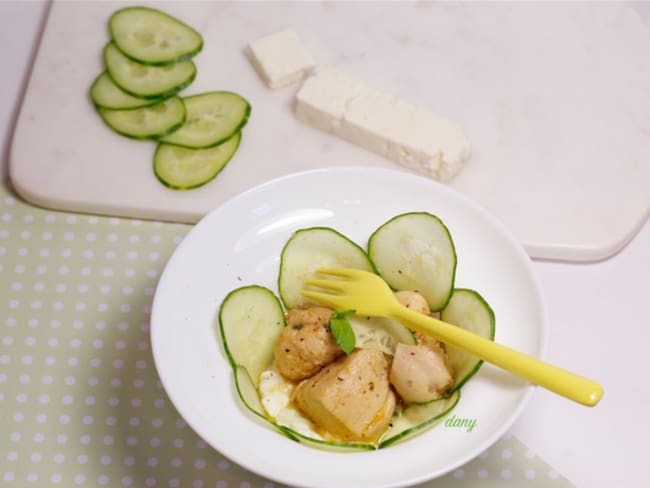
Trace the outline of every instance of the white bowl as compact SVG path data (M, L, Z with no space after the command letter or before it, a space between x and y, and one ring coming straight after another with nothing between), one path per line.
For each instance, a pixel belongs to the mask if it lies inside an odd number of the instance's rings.
M151 320L151 343L156 366L169 398L190 426L208 443L229 459L270 480L295 486L372 488L406 486L438 477L471 460L502 436L522 411L535 387L486 363L462 389L460 402L450 415L477 420L472 432L440 423L418 436L379 451L338 453L311 448L288 439L246 411L235 392L231 368L222 349L217 320L219 305L229 290L248 284L260 284L277 292L279 257L283 246L294 230L314 226L331 226L364 247L372 231L393 216L407 211L427 211L440 217L450 230L457 252L456 286L478 290L493 308L496 318L496 341L540 358L544 350L546 331L546 314L540 287L524 249L501 223L471 200L434 181L400 171L354 167L340 167L301 172L276 179L238 195L209 213L191 230L170 259L160 279L154 299Z

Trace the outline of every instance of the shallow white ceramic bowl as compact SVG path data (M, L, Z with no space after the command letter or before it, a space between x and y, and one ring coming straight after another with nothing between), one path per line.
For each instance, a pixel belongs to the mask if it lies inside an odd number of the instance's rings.
M470 432L440 424L412 439L376 452L336 453L319 450L290 441L248 413L235 393L231 369L221 346L217 320L219 304L229 291L246 284L260 284L276 291L280 251L294 230L312 226L331 226L364 247L372 231L394 215L410 211L426 211L438 215L449 228L456 247L458 262L455 286L477 289L490 303L496 315L496 341L540 357L545 346L546 316L541 290L524 249L497 220L469 199L431 180L405 172L355 167L339 167L292 174L266 183L237 196L211 212L191 230L170 259L160 279L154 299L151 321L152 350L161 381L178 411L203 439L229 459L252 471L273 480L295 486L373 488L405 486L438 477L471 460L502 436L522 411L534 387L487 364L463 387L461 400L452 413L455 417L476 419L478 425Z

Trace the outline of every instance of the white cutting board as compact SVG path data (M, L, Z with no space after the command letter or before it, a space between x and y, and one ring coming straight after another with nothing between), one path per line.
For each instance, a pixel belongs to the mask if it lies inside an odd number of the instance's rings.
M38 205L60 209L141 218L194 222L225 200L250 187L277 176L316 167L346 165L399 168L395 163L298 122L293 115L292 105L297 85L278 90L266 89L245 57L245 46L253 39L289 27L296 30L318 63L329 63L377 88L420 105L462 124L474 149L470 162L449 185L477 200L512 229L533 257L582 261L606 258L620 249L646 221L650 208L650 33L637 13L622 4L578 3L386 3L382 2L300 3L143 2L178 16L204 34L204 49L196 58L198 78L182 94L233 89L252 103L252 113L238 153L221 174L206 187L184 193L166 189L152 175L154 143L128 140L113 133L100 121L87 97L87 89L102 68L101 51L108 38L106 21L114 10L127 4L120 2L56 2L51 8L15 132L10 159L10 177L20 195ZM399 191L385 198L400 198Z

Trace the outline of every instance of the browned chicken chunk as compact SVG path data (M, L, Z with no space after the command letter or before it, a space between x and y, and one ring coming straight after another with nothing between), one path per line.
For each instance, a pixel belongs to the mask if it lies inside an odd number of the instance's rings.
M386 429L392 417L396 402L396 398L390 387L388 379L388 363L383 353L374 349L357 349L349 355L338 360L325 368L315 376L300 383L294 393L295 404L314 422L333 435L343 440L374 440Z
M389 379L404 402L409 403L430 401L440 397L453 385L454 379L446 354L440 342L430 337L415 334L418 339L418 345L398 344L391 366Z
M389 379L404 402L409 403L430 401L440 397L453 385L453 374L445 352L440 342L431 337L416 333L417 345L398 344L391 366ZM399 291L394 294L400 303L410 309L426 315L430 314L430 309L425 299L420 293L413 291Z
M298 381L309 377L317 373L344 353L330 332L329 325L332 310L321 307L313 307L304 309L291 309L287 315L287 325L283 330L275 345L275 363L279 372L290 380Z
M426 314L430 314L430 309L426 300L421 294L415 291L399 291L395 293L395 297L400 304L414 311Z

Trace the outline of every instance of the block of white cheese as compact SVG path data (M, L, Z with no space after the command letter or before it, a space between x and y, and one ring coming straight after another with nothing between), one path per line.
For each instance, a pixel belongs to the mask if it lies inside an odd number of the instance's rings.
M334 134L396 162L401 165L442 181L449 180L461 170L465 161L470 156L470 148L461 126L424 109L413 105L365 85L364 83L327 66L321 66L315 73L306 79L297 95L296 114L299 119L320 129Z
M266 84L271 88L282 87L301 80L312 70L315 64L312 57L293 30L287 29L256 40L249 44L249 51L251 62Z

